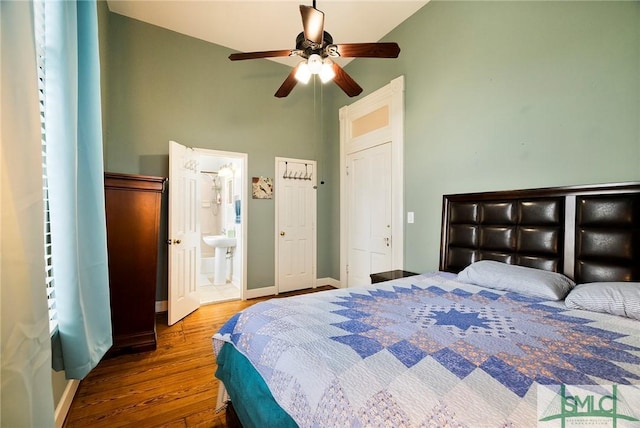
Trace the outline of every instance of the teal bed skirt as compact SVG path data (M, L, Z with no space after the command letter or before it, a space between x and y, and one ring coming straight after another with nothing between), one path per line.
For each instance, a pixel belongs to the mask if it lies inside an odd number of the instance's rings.
M218 367L214 375L223 382L239 420L244 428L259 428L276 427L280 428L297 427L297 425L288 413L287 413L277 404L262 377L253 367L247 358L235 349L232 344L224 343L217 358Z

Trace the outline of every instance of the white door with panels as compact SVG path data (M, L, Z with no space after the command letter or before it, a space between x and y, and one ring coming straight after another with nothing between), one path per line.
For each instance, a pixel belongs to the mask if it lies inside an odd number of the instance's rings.
M348 257L349 263L347 273L348 285L353 286L370 284L370 273L389 271L392 267L391 186L391 143L386 143L381 145L354 153L347 156L347 195L349 220L348 241Z
M316 161L276 158L276 174L274 192L276 215L276 291L279 293L315 287L316 265Z
M199 175L198 154L193 150L170 140L169 155L169 208L168 219L169 223L168 238L169 249L168 324L172 325L200 307L200 302L197 286L197 265L200 234L198 216L196 209L199 192Z

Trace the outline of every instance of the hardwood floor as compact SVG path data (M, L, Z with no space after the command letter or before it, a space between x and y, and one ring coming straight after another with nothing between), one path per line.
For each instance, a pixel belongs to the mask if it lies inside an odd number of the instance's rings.
M218 381L215 377L216 363L212 347L211 337L233 314L264 299L243 300L204 306L173 326L167 326L167 313L157 314L157 350L150 352L124 355L104 360L81 382L72 404L64 426L68 428L81 427L225 427L225 412L215 413L218 385ZM325 290L333 287L325 286L310 290L284 294L277 297Z

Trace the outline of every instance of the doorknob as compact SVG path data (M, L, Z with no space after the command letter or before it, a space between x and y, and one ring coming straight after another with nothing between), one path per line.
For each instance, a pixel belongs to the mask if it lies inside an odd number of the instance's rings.
M280 236L285 236L285 232L283 231L281 231L280 234Z
M180 244L181 242L180 238L175 240L169 239L167 241L168 246L169 245L176 243L174 244Z

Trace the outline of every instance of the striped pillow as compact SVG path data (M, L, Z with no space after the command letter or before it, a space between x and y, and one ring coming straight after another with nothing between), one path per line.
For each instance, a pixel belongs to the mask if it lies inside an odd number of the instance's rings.
M565 303L568 308L577 309L581 309L617 315L640 320L640 282L597 282L595 283L587 283L576 286L565 299Z

